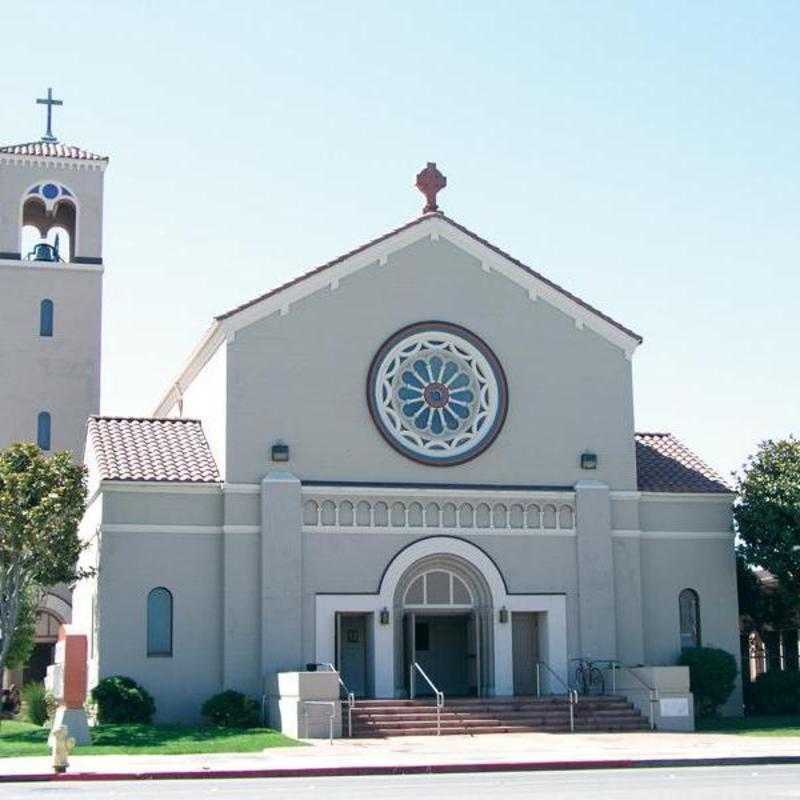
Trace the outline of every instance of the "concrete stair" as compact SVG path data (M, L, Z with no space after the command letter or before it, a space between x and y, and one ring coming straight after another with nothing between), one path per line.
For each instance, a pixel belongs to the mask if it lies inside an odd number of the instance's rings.
M476 698L447 698L441 714L441 735L529 732L569 732L569 704L565 697L550 696L546 697ZM437 735L437 718L435 704L429 697L412 700L358 700L353 711L353 738L424 735ZM581 697L575 709L575 730L581 732L640 731L648 730L648 724L639 711L623 697L613 696Z

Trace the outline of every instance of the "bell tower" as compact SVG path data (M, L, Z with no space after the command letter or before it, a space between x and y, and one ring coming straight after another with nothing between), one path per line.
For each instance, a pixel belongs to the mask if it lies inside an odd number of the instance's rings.
M59 141L53 133L53 110L64 103L49 93L35 102L46 107L46 133L37 141L0 147L0 448L17 441L34 441L46 452L69 449L77 461L82 459L87 417L99 412L103 259L102 249L103 187L108 158Z

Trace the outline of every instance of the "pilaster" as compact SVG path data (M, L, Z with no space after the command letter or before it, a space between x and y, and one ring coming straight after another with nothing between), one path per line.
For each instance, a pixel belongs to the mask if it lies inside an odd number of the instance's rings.
M611 516L610 493L608 486L600 481L577 481L575 486L577 519L576 526L576 547L577 553L580 656L613 659L617 657L616 634L616 611L613 550L611 531Z
M289 472L272 471L263 479L261 493L262 506L261 559L261 666L262 678L267 678L276 672L295 671L302 667L302 587L301 482Z

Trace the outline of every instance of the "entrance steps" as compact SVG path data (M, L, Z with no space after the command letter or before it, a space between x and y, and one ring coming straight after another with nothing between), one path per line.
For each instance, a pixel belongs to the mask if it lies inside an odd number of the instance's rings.
M561 733L570 731L568 699L558 696L542 697L476 698L448 698L441 714L441 735L529 732ZM412 700L357 700L352 714L354 738L423 735L437 735L437 717L435 703L428 697ZM623 697L615 696L581 697L575 708L575 732L643 731L649 728L647 721L636 708Z

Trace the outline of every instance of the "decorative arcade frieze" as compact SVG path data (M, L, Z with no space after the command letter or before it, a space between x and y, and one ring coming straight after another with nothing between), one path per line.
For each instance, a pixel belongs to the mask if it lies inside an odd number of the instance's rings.
M391 532L499 532L553 534L572 534L575 530L575 502L573 493L556 493L528 494L521 492L491 493L473 490L440 492L415 489L389 491L371 488L303 486L303 527L304 531Z

